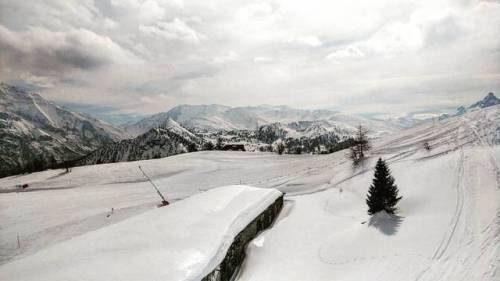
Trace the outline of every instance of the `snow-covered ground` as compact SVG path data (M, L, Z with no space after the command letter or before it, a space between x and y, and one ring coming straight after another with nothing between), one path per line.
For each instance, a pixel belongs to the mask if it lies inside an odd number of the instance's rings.
M283 155L237 152L203 152L184 154L157 160L99 165L75 168L68 174L58 170L0 179L0 249L3 266L74 237L97 230L153 209L160 200L136 167L140 164L170 200L179 200L215 187L239 183L261 187L274 187L286 193L286 204L274 227L261 235L249 246L247 258L239 273L238 280L489 280L498 279L500 226L498 221L499 213L500 106L495 106L434 123L430 122L408 130L376 140L369 161L361 168L353 169L342 151L328 155ZM384 158L389 164L403 197L399 205L401 211L396 218L377 216L371 219L366 214L365 196L373 175L373 167L378 156ZM25 192L16 192L15 184L29 183L30 187ZM431 152L424 149L423 142L430 142ZM21 242L18 250L17 234Z
M221 263L234 238L240 232L256 217L282 195L277 189L267 189L238 185L232 185L213 189L172 204L167 207L159 208L113 225L74 238L44 249L31 256L9 263L0 268L0 280L6 280L131 280L200 280Z
M249 246L247 259L237 280L351 280L355 281L370 280L498 280L500 230L498 218L500 201L499 182L500 178L499 167L500 148L492 144L499 141L500 107L495 107L437 124L430 123L404 132L395 136L377 141L371 163L353 174L346 163L332 169L338 172L318 192L290 195L283 216L273 229L262 235ZM373 175L372 168L377 157L382 157L388 161L403 198L400 203L400 213L395 217L380 215L369 218L366 213L365 197ZM427 152L422 146L428 140L433 150ZM318 185L321 181L312 184L313 177L307 177L308 185Z
M176 201L215 187L236 184L244 184L263 187L271 187L279 185L296 176L312 173L326 164L325 158L312 155L295 156L291 155L281 156L269 153L257 153L212 151L183 154L161 159L77 167L68 174L63 170L54 170L0 179L0 263L4 263L13 258L29 255L45 247L87 232L112 224L155 208L160 199L150 184L138 169L138 164L144 169L170 201ZM15 185L28 183L30 188L19 192ZM19 235L21 247L18 248L17 235ZM107 217L112 207L114 211L111 216Z

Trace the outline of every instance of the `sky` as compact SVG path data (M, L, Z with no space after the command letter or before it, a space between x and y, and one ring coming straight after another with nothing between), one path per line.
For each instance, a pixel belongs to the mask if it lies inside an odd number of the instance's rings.
M456 0L352 0L346 1L300 0L210 0L36 0L30 1L0 0L0 81L32 89L48 99L94 113L108 120L142 116L165 111L179 104L223 104L233 106L268 104L314 109L333 109L351 113L399 115L448 111L462 104L470 104L491 92L500 93L500 1Z

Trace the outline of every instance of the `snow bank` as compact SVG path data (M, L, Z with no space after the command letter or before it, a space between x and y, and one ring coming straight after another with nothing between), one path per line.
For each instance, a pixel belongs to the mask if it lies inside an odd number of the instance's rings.
M240 185L234 185L214 189L175 203L167 207L156 209L104 228L74 238L44 249L31 256L12 262L0 267L0 280L170 280L199 280L215 268L224 258L226 252L236 235L278 198L283 194L274 189L264 189Z

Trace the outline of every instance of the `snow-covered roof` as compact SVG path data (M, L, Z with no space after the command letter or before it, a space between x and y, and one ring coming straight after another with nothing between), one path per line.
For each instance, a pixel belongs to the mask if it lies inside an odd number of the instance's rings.
M54 281L91 280L199 280L210 272L223 260L228 249L236 235L278 198L282 195L279 191L240 185L232 185L213 189L172 204L166 207L156 209L104 228L79 236L44 249L32 255L4 265L0 268L0 280L50 280Z

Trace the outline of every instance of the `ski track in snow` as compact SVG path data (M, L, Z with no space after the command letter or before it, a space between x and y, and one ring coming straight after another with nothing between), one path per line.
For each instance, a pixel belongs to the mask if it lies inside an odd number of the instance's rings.
M489 133L488 128L480 127L482 133L466 117L457 121L445 123L446 133L428 134L434 145L432 155L421 156L422 148L414 148L415 144L422 143L427 139L423 138L420 142L400 145L415 136L405 136L397 138L389 143L396 145L398 149L387 149L387 143L382 150L373 149L372 158L384 157L390 165L404 162L433 161L445 155L456 153L453 164L455 177L454 184L444 188L454 188L454 204L447 227L443 227L442 236L429 254L424 254L398 251L394 253L371 255L367 253L351 258L342 258L342 252L337 259L332 259L330 251L323 243L317 248L316 256L321 263L336 267L342 267L359 264L360 270L369 264L378 264L386 266L390 263L401 264L405 276L394 274L393 267L382 267L368 279L356 278L351 280L495 280L498 268L498 257L495 253L500 241L498 222L498 205L495 216L478 233L473 227L477 219L474 215L473 194L470 185L472 180L478 180L482 170L487 171L491 168L496 172L496 187L498 187L498 162L495 157L495 146L484 138L482 134ZM304 192L296 192L286 196L298 201L305 196L326 196L331 189L335 188L358 195L351 181L373 170L369 166L342 178L333 177L328 184L306 189ZM296 276L281 279L265 269L266 255L251 247L249 257L256 265L245 268L241 271L238 280L306 280ZM487 150L490 164L471 172L472 164L466 165L475 152L471 152L471 147L479 147ZM330 215L339 219L357 221L360 217L340 215L333 213ZM490 261L489 269L481 273L476 270L483 268L486 261ZM481 122L485 116L476 113L476 122ZM270 231L283 235L279 223L276 229ZM277 260L271 252L267 255L273 260ZM327 201L323 209L327 212L329 207ZM327 241L338 238L333 234ZM286 215L291 219L294 213ZM328 167L323 172L328 174ZM440 148L449 147L445 151ZM318 278L316 280L329 280ZM455 126L451 131L450 126ZM342 188L345 184L348 188ZM339 280L345 280L341 276Z
M463 209L464 199L464 188L462 180L464 171L464 154L463 149L464 148L460 147L460 151L459 158L457 161L457 178L455 188L456 186L456 206L448 231L443 238L436 251L432 257L434 259L440 259L446 251L455 233L457 226L459 223ZM459 145L459 141L458 139L460 132L463 127L459 127L457 130L457 145Z
M495 154L493 150L493 144L483 138L482 136L473 125L469 124L472 122L471 120L466 118L467 117L462 117L466 122L467 125L472 131L477 140L485 147L488 148L491 163L493 164L496 169L497 178L497 182L500 182L500 165L498 160L496 159ZM500 184L499 187L500 189Z

